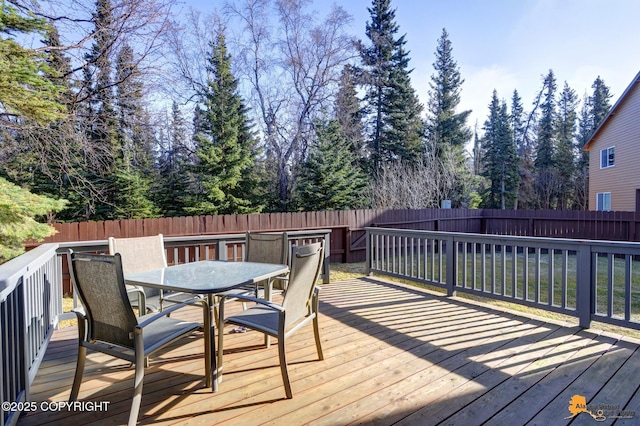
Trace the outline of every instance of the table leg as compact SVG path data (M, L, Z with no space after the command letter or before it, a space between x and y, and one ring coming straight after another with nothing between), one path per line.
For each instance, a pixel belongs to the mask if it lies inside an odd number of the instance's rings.
M273 282L272 278L270 278L264 283L265 289L265 300L270 301L272 300L272 296ZM270 348L270 344L271 340L269 335L265 333L264 338L264 343L267 348Z
M213 392L218 391L217 366L215 340L215 324L212 320L212 314L214 307L214 296L208 293L206 302L205 302L203 318L204 324L205 356L207 360L205 371L206 381L206 386L211 387Z

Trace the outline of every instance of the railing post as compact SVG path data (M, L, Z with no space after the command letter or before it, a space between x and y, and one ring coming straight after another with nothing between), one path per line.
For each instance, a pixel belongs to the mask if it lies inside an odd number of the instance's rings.
M447 296L451 297L456 295L455 286L456 288L457 273L455 269L456 265L456 256L455 241L453 236L446 237L446 288Z
M326 284L330 283L330 268L331 246L330 241L331 231L325 233L323 237L324 241L325 257L323 264L323 283Z
M228 260L227 251L227 241L225 240L220 240L217 242L216 255L216 260Z
M371 267L370 269L371 261L371 234L369 229L365 229L366 247L365 271L366 276L370 276L371 274Z
M576 299L579 322L579 326L583 328L589 328L591 319L592 309L592 297L593 293L592 288L594 280L591 262L592 258L591 250L591 246L582 241L577 252L577 283L576 287L577 295Z

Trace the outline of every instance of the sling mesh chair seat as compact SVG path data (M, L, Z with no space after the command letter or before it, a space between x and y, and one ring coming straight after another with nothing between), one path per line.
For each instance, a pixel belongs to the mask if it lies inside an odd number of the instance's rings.
M124 275L167 267L165 248L162 233L155 236L122 238L109 237L109 254L114 255L118 252L121 256ZM166 292L156 289L137 286L127 286L129 293L143 294L137 303L141 316L148 311L154 312L162 311L166 304L173 304L186 302L195 298L193 294L174 292ZM132 304L136 307L136 298L130 298Z
M233 324L263 333L267 336L272 336L278 338L278 348L281 372L287 398L292 398L292 391L287 368L285 349L286 340L294 333L309 322L313 323L315 341L319 360L323 359L318 320L319 292L317 281L321 270L323 258L323 242L292 248L291 267L288 286L281 304L258 298L243 296L238 296L239 300L255 302L257 305L224 319L224 305L219 306L219 310L221 327L218 332L219 345L218 350L218 378L222 377L224 333L224 324Z
M194 299L186 303L175 304L163 312L136 317L129 301L125 284L121 258L119 254L112 256L71 253L70 269L72 281L83 307L75 310L78 320L78 352L76 369L69 402L77 400L84 370L87 349L105 353L135 364L134 390L128 425L136 424L141 402L145 364L145 358L171 343L200 329L202 324L173 318L167 315L186 306L198 303L203 304L204 314L208 315L209 309L205 301ZM211 345L205 356L205 372L211 371L213 353L213 328L203 331L209 333Z

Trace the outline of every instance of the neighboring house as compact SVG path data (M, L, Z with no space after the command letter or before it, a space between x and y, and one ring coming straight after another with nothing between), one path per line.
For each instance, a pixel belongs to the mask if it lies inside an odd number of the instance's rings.
M589 152L589 210L633 211L640 212L640 73L638 73L596 130L583 149Z

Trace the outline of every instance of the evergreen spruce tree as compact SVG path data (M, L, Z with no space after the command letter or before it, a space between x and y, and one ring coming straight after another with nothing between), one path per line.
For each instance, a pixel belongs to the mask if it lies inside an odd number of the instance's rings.
M384 110L385 114L384 126L386 130L385 135L387 149L394 154L386 160L399 160L406 164L419 162L423 156L423 132L424 124L420 116L423 109L411 84L408 67L409 60L408 53L404 50L403 43L398 45L393 56L393 67L389 76L390 90L385 92Z
M519 168L520 186L514 208L529 209L535 208L536 204L535 187L534 162L532 147L528 133L524 110L518 91L514 90L511 101L511 122L513 131L513 135L516 145L517 153L519 160Z
M431 76L429 96L428 113L429 117L427 125L428 137L434 143L438 151L447 146L463 147L471 139L472 133L466 126L466 120L471 111L455 112L460 102L461 87L464 82L457 64L453 57L453 48L447 32L444 28L435 52L436 61L433 65L436 73Z
M299 208L304 211L335 210L340 210L361 208L367 204L363 196L367 183L366 177L359 167L351 149L351 143L345 138L337 121L333 120L328 123L317 123L317 144L312 149L306 161L302 164L297 189Z
M155 142L143 103L143 85L134 58L133 49L126 43L118 53L115 72L116 89L115 105L118 119L116 136L118 140L117 146L119 150L115 159L116 172L112 179L114 210L112 214L113 218L135 218L154 217L159 215L159 211L152 201L151 192L154 160L153 149Z
M119 190L115 193L114 200L114 206L113 217L119 218L134 219L159 217L161 213L150 198L149 193L152 183L151 178L147 175L142 174L139 170L134 170L130 162L125 160L117 170L113 178L114 186Z
M46 20L39 18L34 18L33 14L24 7L19 9L8 2L3 1L0 5L0 48L2 52L0 56L0 98L0 125L14 127L16 119L27 117L32 120L42 122L64 117L64 106L58 102L58 94L62 88L48 77L54 70L47 61L47 55L21 46L17 35L29 36L46 33L49 28Z
M260 161L263 152L261 147L258 143L258 139L253 128L253 123L249 118L249 110L241 98L240 113L240 121L238 142L241 148L248 160L243 170L241 179L236 192L242 196L246 201L245 206L239 206L238 213L259 213L263 211L269 201L267 198L273 195L267 188L273 184L273 180L265 178L264 169L264 160Z
M191 171L189 166L190 160L186 122L177 102L173 101L171 112L166 129L160 141L160 149L157 167L157 176L153 190L153 199L164 217L169 217L186 215L186 208L192 181Z
M589 153L583 150L583 148L589 140L592 133L592 122L590 114L590 97L585 94L580 111L580 115L578 119L578 128L576 138L576 144L578 151L578 156L575 173L575 182L574 186L576 191L574 199L574 208L580 210L589 210L589 190L588 186L589 180Z
M609 87L605 84L603 79L599 75L592 85L593 93L590 100L591 109L590 114L592 118L592 133L599 126L604 119L611 108L610 100L612 96Z
M497 92L494 90L489 108L489 116L484 126L485 134L483 141L484 155L484 175L490 183L483 199L483 206L489 208L514 208L519 186L519 165L515 142L506 103L498 101Z
M438 40L435 54L436 60L434 64L435 73L431 78L426 129L429 148L435 152L436 157L447 163L453 163L454 173L452 189L445 197L451 199L453 207L460 207L465 204L469 194L466 185L471 179L464 147L472 139L472 132L466 125L467 118L471 111L455 112L460 102L460 94L463 81L459 68L453 57L452 45L447 30L443 29L441 36Z
M148 115L145 109L143 94L144 85L134 57L133 49L129 45L125 44L118 53L116 64L115 77L116 83L115 87L116 93L115 105L117 110L118 126L117 134L120 150L117 159L128 157L134 167L144 174L151 173L154 160L154 140Z
M477 130L477 122L476 124L474 134L474 139L472 152L473 158L473 172L474 176L481 176L483 172L484 167L483 160L483 149L482 142Z
M201 188L186 210L192 214L229 214L255 211L255 207L242 191L241 181L245 178L245 174L250 171L255 161L249 147L255 145L253 135L248 134L248 121L244 115L245 109L237 90L238 83L231 71L231 59L227 52L225 38L221 28L218 28L216 39L211 46L211 56L208 60L208 71L211 76L202 97L203 109L197 109L199 127L195 136L197 162L194 169Z
M51 22L43 33L44 37L42 41L48 54L41 59L47 64L40 77L45 78L58 87L56 91L59 104L55 109L67 111L65 116L52 116L50 120L45 121L23 116L20 128L5 134L3 150L6 156L4 173L13 182L37 194L55 198L67 199L66 208L55 215L56 220L73 220L78 218L78 212L83 210L85 203L78 188L83 186L84 166L81 154L81 142L77 130L76 112L74 108L74 96L69 79L71 72L70 60L60 48L59 32Z
M609 89L599 75L591 86L593 90L591 95L585 97L580 114L578 129L578 134L576 140L577 147L580 152L576 168L575 178L576 196L575 203L577 209L588 210L588 186L589 164L589 153L584 151L583 148L590 139L596 129L608 113L611 107L610 100L612 96Z
M350 65L346 65L341 73L338 90L334 107L336 120L337 120L342 134L345 139L350 142L352 152L359 162L364 163L367 156L364 135L364 128L362 122L362 114L357 93L355 69Z
M361 55L364 67L362 76L366 91L364 102L367 125L369 136L370 168L373 174L386 162L405 161L413 162L420 161L418 142L421 137L421 129L417 128L417 121L421 112L421 107L410 84L408 64L408 53L403 49L406 43L405 36L395 38L399 28L395 20L395 10L390 8L390 0L373 0L372 7L368 9L372 20L366 24L366 34L372 44L368 47L361 47Z
M86 179L94 184L95 194L86 194L85 218L106 219L114 217L115 197L116 193L114 183L117 167L116 160L121 153L117 133L117 118L115 108L113 75L114 71L112 61L115 37L113 26L113 9L110 0L97 0L94 18L94 31L96 35L90 51L85 55L84 78L78 98L83 100L84 110L80 113L85 120L81 123L95 160L91 163L91 167L87 172Z
M21 45L17 40L37 34L45 34L47 27L45 20L34 18L30 12L2 2L0 6L0 47L2 53L0 57L0 111L0 124L3 128L3 138L10 138L5 126L13 127L15 123L25 120L42 124L64 118L64 107L58 103L58 95L63 88L49 78L54 71L46 61L46 56ZM54 227L38 222L34 219L63 209L65 201L36 195L0 177L0 264L24 252L24 241L30 239L40 240L56 232Z
M556 106L555 95L557 87L554 73L551 69L544 80L543 100L540 106L541 111L538 123L536 154L534 162L536 173L536 192L538 196L538 206L543 209L551 209L555 207L557 199L557 191L556 187L557 183L556 164L555 160L557 147L556 132Z
M574 185L575 161L575 140L577 120L577 111L578 100L575 91L565 82L564 87L560 95L558 104L557 129L557 149L555 155L555 164L557 164L558 188L558 201L557 208L563 210L572 208L574 201L575 189Z

